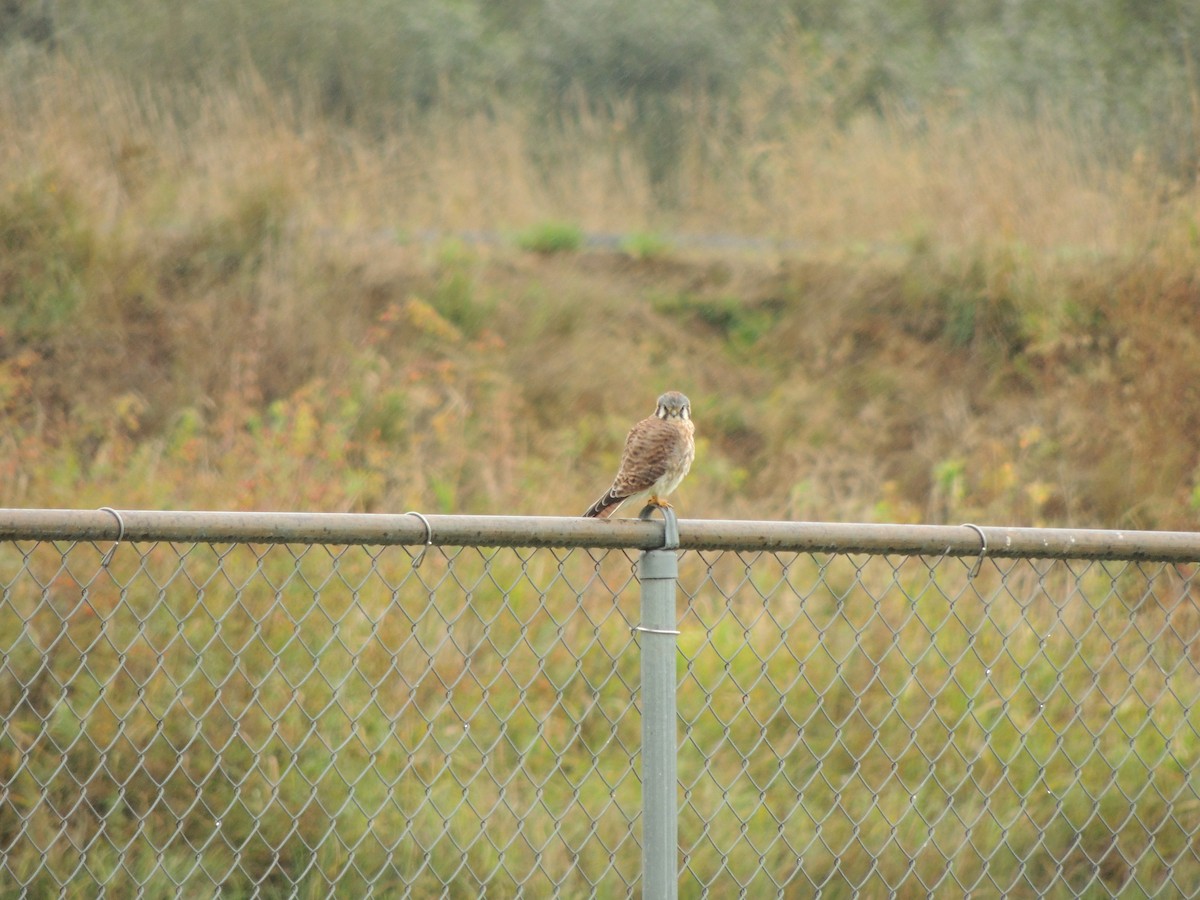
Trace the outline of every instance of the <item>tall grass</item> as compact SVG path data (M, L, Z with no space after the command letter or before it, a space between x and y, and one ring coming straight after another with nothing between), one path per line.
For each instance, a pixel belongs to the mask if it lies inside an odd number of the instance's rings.
M381 134L348 128L301 95L279 96L252 69L189 89L134 83L87 60L38 62L1 102L0 193L0 410L0 500L20 505L145 505L575 512L611 474L627 423L667 384L690 392L701 424L701 454L683 497L693 515L733 515L1189 527L1200 504L1195 450L1197 335L1186 312L1195 306L1196 188L1165 175L1142 153L1115 165L1101 134L1050 112L1031 118L960 108L842 117L780 115L777 96L802 96L807 72L795 57L730 100L689 93L673 99L682 120L704 124L681 133L676 195L664 204L637 143L633 105L588 106L550 125L514 102L471 116L436 107ZM695 250L685 241L642 259L602 252L525 256L513 246L425 238L429 231L518 235L542 222L627 234L750 234L779 241L770 251Z
M1185 834L1192 817L1195 675L1188 648L1198 625L1186 573L1113 565L1002 563L969 582L959 561L774 558L757 555L691 566L689 600L681 626L684 814L683 847L694 851L690 887L769 890L789 879L813 889L956 893L966 890L1150 890L1196 860Z
M630 134L632 110L587 108L554 126L533 123L517 104L466 118L437 111L380 136L336 125L314 106L276 96L252 72L183 97L57 58L0 105L6 128L0 206L3 232L0 399L6 412L4 502L55 505L140 497L149 504L482 510L574 511L610 472L625 426L644 407L614 385L680 386L694 396L704 442L688 500L694 513L948 520L965 515L1046 523L1178 525L1190 519L1195 501L1193 329L1166 325L1193 302L1195 190L1160 173L1141 156L1115 167L1091 149L1096 136L1055 118L955 112L787 122L752 90L733 100L677 99L683 116L710 124L683 134L675 201L663 205ZM640 259L595 252L517 258L516 245L426 241L428 231L514 234L548 220L606 232L692 234L737 232L779 239L776 251L674 249ZM550 474L568 489L548 502L537 490ZM549 461L566 458L576 470L551 473Z
M4 549L7 589L0 610L7 675L0 683L0 760L7 792L0 819L4 865L34 893L128 890L206 890L214 881L231 893L383 890L433 896L446 890L515 896L522 889L624 895L639 877L637 653L631 634L632 560L627 555L461 549L431 550L418 570L405 549L292 546L121 545L107 570L96 546L39 544ZM692 554L683 558L679 711L683 892L874 889L954 894L963 890L1154 890L1191 883L1200 867L1192 845L1197 679L1190 649L1199 629L1189 572L1130 565L997 562L969 582L959 560Z

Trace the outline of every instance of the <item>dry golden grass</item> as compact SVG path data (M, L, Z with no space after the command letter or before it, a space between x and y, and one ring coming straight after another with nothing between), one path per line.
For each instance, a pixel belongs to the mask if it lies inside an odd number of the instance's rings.
M1188 525L1196 500L1196 186L1172 183L1140 157L1112 166L1099 139L1064 123L950 109L918 119L898 114L836 124L831 116L785 111L802 77L744 92L735 109L685 97L676 112L688 126L673 184L655 189L642 161L631 110L579 113L552 128L516 106L465 118L439 112L371 136L329 122L302 103L275 98L254 76L172 97L60 59L0 103L3 224L13 236L0 276L23 310L0 321L0 398L6 411L7 503L82 505L133 493L146 504L572 512L610 475L625 427L668 384L690 392L701 423L702 457L682 499L689 515L948 520L963 516L1033 523ZM667 236L648 256L593 250L547 258L515 249L518 230L553 219L597 231ZM751 251L690 245L672 234L749 235L780 242ZM498 245L426 237L476 231L499 235ZM276 479L285 458L297 477Z
M194 97L156 95L98 71L60 61L42 74L30 95L9 96L2 112L14 137L3 149L6 170L53 170L86 192L93 210L111 224L124 214L146 224L210 217L248 191L276 190L291 202L289 218L305 226L409 231L515 229L546 219L574 220L590 231L634 232L654 228L818 241L837 249L868 243L928 239L943 249L1007 241L1041 250L1122 255L1141 249L1164 225L1163 195L1180 189L1159 180L1141 155L1118 167L1104 164L1105 138L1048 117L1033 121L999 113L983 114L952 110L921 116L860 117L844 126L807 114L788 115L750 93L736 108L720 109L700 98L680 99L680 119L689 126L677 168L678 200L665 208L650 183L635 139L636 113L619 107L602 116L581 103L571 122L551 129L517 106L465 117L449 111L398 124L386 135L363 135L270 92L251 72L237 84L198 88Z

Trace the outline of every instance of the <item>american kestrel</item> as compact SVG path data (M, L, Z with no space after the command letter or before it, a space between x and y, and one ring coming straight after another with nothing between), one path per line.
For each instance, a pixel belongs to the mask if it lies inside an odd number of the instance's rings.
M690 404L686 396L676 391L669 391L659 396L654 414L637 423L628 434L618 472L611 487L584 513L584 517L608 518L626 501L645 502L660 507L670 507L665 497L676 489L689 470L695 454L694 427L690 414Z

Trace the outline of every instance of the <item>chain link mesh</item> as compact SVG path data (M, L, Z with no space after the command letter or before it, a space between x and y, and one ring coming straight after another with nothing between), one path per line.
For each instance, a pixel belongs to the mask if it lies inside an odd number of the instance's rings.
M6 894L234 895L637 896L641 887L636 551L431 548L417 569L403 546L126 543L102 566L106 548L86 542L0 543L0 884ZM1192 893L1200 882L1198 592L1192 565L990 559L970 578L971 559L688 551L681 554L678 674L680 887L682 896L1007 893L1073 895Z
M1200 826L1197 640L1200 629L1193 568L1154 564L989 560L971 580L972 561L949 558L697 554L682 581L688 601L681 621L681 837L685 894L725 892L761 897L792 890L866 895L1062 895L1194 893L1200 880L1196 846Z

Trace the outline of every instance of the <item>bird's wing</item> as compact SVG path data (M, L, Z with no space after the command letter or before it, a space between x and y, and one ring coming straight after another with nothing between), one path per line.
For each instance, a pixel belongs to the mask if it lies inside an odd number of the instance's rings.
M679 431L667 422L656 417L650 417L637 423L630 431L626 441L619 470L610 491L611 496L624 498L649 489L666 473L671 455L681 437Z

